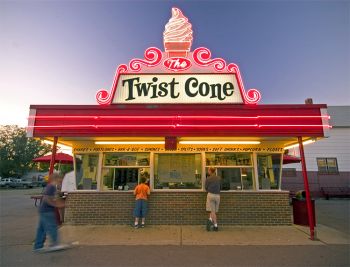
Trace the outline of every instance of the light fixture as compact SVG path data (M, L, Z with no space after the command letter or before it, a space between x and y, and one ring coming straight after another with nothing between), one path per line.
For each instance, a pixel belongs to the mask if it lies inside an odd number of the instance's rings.
M180 144L210 144L208 145L215 144L259 144L262 142L258 141L179 141Z
M154 144L163 144L166 142L164 141L95 141L95 144L100 145L108 145L112 144L117 145L128 145L126 144L135 145Z
M58 147L62 150L72 150L72 147L59 143L57 143L57 147ZM54 143L53 141L47 140L42 140L42 142L46 144L53 145Z
M299 147L299 143L291 145L290 146L284 147L284 150L290 149L292 148ZM313 143L317 140L313 139L310 139L308 140L303 142L303 145L305 145Z

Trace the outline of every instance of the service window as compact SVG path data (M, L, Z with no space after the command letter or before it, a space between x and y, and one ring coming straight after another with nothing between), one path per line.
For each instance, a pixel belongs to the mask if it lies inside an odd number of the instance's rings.
M105 153L103 157L102 180L102 191L117 190L133 190L139 182L141 177L145 177L148 184L149 184L150 174L150 153Z
M97 188L97 181L98 165L98 161L99 155L97 154L75 154L75 170L77 190L96 190Z
M202 189L201 172L201 154L197 153L176 154L169 153L155 154L154 163L154 189Z
M281 173L282 154L258 154L257 157L258 170L259 188L264 190L269 189L280 189Z
M254 189L253 169L252 158L252 153L206 153L206 171L210 167L215 167L217 170L217 175L221 177L222 181L221 190L250 190Z

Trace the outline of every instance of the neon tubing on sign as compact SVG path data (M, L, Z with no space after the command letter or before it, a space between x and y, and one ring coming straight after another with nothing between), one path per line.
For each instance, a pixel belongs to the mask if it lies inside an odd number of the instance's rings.
M41 114L37 116L29 116L28 119L86 119L114 119L112 118L119 119L177 119L175 118L184 119L222 119L220 118L227 119L250 119L269 118L273 119L292 118L308 119L315 118L324 118L328 119L331 117L327 115L319 116L267 116L263 115L253 116L215 116L211 115L205 116L197 116L191 115L187 116L181 115L157 116L145 115L146 116L136 115L132 115L128 116L118 115L103 116L95 115L52 115L54 116L46 115L42 116Z
M28 126L27 129L34 128L90 128L146 128L144 127L153 128L178 128L176 127L183 128L208 128L219 127L223 128L238 127L252 127L256 128L269 127L275 128L282 127L291 127L289 128L301 127L305 128L306 127L319 128L326 127L330 128L333 126L327 125L260 125L256 124L252 125L244 125L222 124L207 124L203 125L187 124L189 125L183 124L160 125L152 125L148 124L142 125L136 124L138 125L129 124L131 125L117 125L113 124L105 125L92 125L54 125L32 126Z

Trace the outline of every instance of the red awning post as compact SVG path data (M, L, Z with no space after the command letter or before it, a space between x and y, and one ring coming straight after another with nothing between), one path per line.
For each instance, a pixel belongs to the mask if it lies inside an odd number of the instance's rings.
M52 152L51 158L49 171L49 175L51 175L53 173L55 161L56 154L57 148L58 137L56 135L54 138Z
M300 155L301 159L303 177L304 183L304 187L306 195L306 199L308 215L308 219L310 230L310 238L311 240L315 240L315 236L314 223L315 220L313 216L312 206L310 194L309 185L307 174L305 159L304 151L303 146L302 137L299 136L298 138Z

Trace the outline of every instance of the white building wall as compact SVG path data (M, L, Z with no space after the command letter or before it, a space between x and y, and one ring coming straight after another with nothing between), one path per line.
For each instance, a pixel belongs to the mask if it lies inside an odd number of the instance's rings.
M306 166L308 171L318 171L318 168L316 158L336 158L337 160L339 172L350 172L350 106L328 106L328 112L331 117L330 123L333 127L329 133L329 137L308 145L303 146L306 160ZM299 156L299 148L297 147L289 150L289 154ZM301 171L301 164L289 164L287 168L296 168L297 171Z
M339 172L343 172L350 171L350 128L334 128L330 130L330 137L320 140L314 143L310 144L304 146L304 151L306 162L306 166L308 171L318 171L318 168L316 158L337 158L338 168ZM294 155L299 157L299 148L297 147L289 150L289 154ZM287 168L296 168L297 171L301 171L301 164L288 164Z

